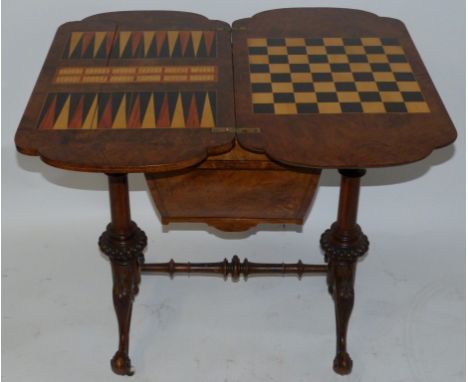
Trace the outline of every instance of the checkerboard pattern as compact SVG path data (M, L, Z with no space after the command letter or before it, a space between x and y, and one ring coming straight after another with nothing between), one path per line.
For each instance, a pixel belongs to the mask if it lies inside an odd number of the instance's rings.
M364 37L360 38L249 38L248 41L252 103L254 113L291 115L313 113L426 113L430 111L402 48L397 39L389 38Z

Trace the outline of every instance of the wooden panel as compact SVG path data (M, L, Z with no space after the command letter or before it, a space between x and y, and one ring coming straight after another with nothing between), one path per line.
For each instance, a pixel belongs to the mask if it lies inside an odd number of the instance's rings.
M434 149L451 143L456 137L456 131L403 24L399 21L359 11L340 9L310 9L306 8L269 11L234 23L232 52L230 25L185 12L121 12L92 16L82 21L65 24L58 30L15 137L17 148L22 153L41 156L47 163L67 169L103 172L164 172L196 165L211 155L224 153L233 148L235 137L231 129L213 134L211 127L238 127L255 128L258 132L238 134L238 140L244 148L290 166L317 168L344 168L389 166L423 159ZM236 75L236 120L234 114L232 70L232 53Z
M324 8L294 8L262 12L250 18L236 21L233 25L233 49L236 98L236 119L238 127L259 127L262 133L237 135L241 145L247 149L265 153L269 157L286 164L299 166L329 168L363 168L396 165L420 160L437 148L450 144L456 137L456 131L405 27L400 21L357 10Z
M164 224L171 222L203 222L225 231L242 231L261 223L302 224L313 198L320 175L320 170L298 170L276 164L262 155L250 153L237 146L228 153L212 157L201 164L195 169L179 171L172 174L146 174L147 182Z
M15 137L15 142L19 151L31 155L40 155L45 162L58 167L80 171L113 172L148 172L169 171L195 165L212 155L228 151L234 145L234 133L229 131L213 134L211 127L234 127L234 121L230 27L226 23L208 20L203 16L181 12L154 11L144 12L135 11L96 15L83 20L62 25L57 32Z
M189 172L172 176L160 177L156 174L147 176L147 181L156 204L161 214L163 225L170 222L191 221L204 222L214 226L216 219L223 221L241 219L247 219L252 221L252 225L263 223L285 223L302 224L317 184L318 178L317 173L311 173L295 171L274 170L208 169L196 169Z

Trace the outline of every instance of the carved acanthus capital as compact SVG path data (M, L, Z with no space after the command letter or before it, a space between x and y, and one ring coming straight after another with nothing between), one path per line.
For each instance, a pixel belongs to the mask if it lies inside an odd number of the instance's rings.
M365 254L368 250L369 246L369 242L367 236L363 233L357 224L354 234L354 238L351 242L349 236L344 235L340 236L336 231L336 223L335 223L322 234L320 241L321 247L325 253L325 259L327 262L331 259L337 261L354 261Z
M125 237L119 236L113 229L111 224L108 225L106 230L100 237L98 243L102 252L108 256L110 260L125 263L136 258L141 263L145 262L142 253L147 245L147 235L132 221L132 228L129 235Z

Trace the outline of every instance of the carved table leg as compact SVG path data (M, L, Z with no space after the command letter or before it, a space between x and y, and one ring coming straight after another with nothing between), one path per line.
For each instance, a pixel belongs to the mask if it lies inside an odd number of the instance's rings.
M352 369L352 361L347 351L347 329L354 302L354 283L356 264L358 258L366 253L369 245L367 238L362 232L357 222L357 216L360 182L360 178L365 174L365 170L339 170L342 177L337 221L332 224L331 228L325 231L321 238L321 246L325 253L325 259L329 264L327 281L329 290L333 297L335 304L337 343L336 355L333 366L336 373L343 375L349 374Z
M140 281L140 265L145 261L142 252L146 246L147 240L145 233L137 227L135 223L131 221L128 190L127 174L113 174L108 176L111 207L111 222L98 241L101 249L109 258L111 262L113 278L113 300L119 327L119 347L111 362L112 371L120 375L132 375L131 361L128 355L129 345L129 333L133 301L135 296L138 292L138 288Z

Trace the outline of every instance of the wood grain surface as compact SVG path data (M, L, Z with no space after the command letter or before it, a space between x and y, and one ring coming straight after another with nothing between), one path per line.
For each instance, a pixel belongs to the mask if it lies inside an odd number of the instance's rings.
M456 137L456 132L424 65L403 23L395 19L380 17L371 13L347 9L317 8L299 8L266 11L249 18L236 21L233 25L233 51L236 97L236 119L238 127L254 126L261 129L261 134L245 134L237 136L240 144L247 149L265 153L276 160L290 165L326 168L361 168L390 166L407 163L423 159L436 148L450 144ZM319 113L254 113L252 86L250 79L250 68L248 39L286 39L342 39L381 38L397 40L402 49L430 111L421 113L398 112L384 113L343 112Z
M195 166L208 158L232 150L236 138L245 150L265 154L267 158L290 166L310 168L362 168L392 166L421 160L435 149L455 141L456 131L403 22L365 12L347 9L315 8L292 8L264 12L235 22L232 29L228 24L191 13L162 11L137 11L102 14L62 25L57 32L16 134L15 142L20 153L38 155L48 164L71 170L116 173L173 171ZM229 129L234 127L251 129L247 132Z
M115 173L132 172L170 171L195 165L211 155L227 151L233 146L235 135L231 131L212 133L211 127L231 127L235 126L234 115L230 25L220 21L212 21L200 15L182 12L154 11L137 11L102 14L62 25L57 32L16 134L15 143L20 152L30 155L39 155L47 164L71 170ZM184 69L215 67L216 80L190 81L174 74L160 81L136 81L134 77L120 75L116 81L96 81L95 77L84 82L56 81L57 73L78 69L94 72L110 68L116 72L137 68L139 72L156 68L163 67L165 72Z

